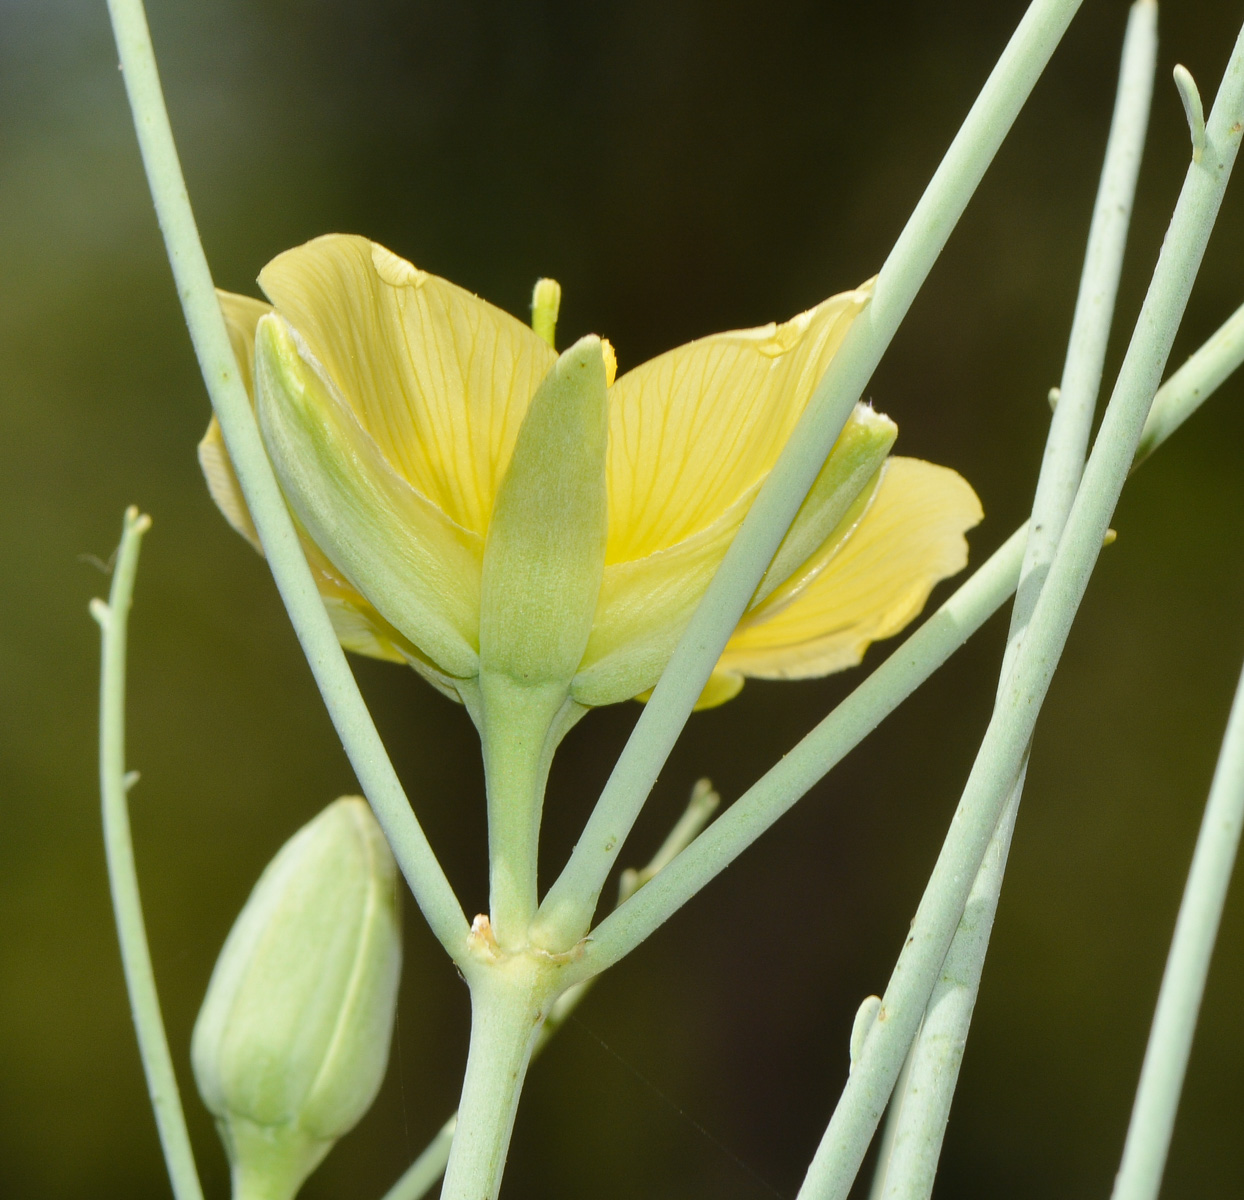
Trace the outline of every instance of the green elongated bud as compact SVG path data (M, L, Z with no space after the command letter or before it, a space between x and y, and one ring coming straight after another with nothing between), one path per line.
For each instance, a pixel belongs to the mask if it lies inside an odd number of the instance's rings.
M569 683L578 668L590 634L603 574L607 528L605 467L608 430L606 369L601 339L589 335L563 353L535 393L515 443L513 454L497 495L484 552L481 592L480 671L503 675L524 686Z
M460 528L394 470L298 334L279 314L267 314L256 326L255 353L256 408L264 443L291 509L317 546L382 615L448 676L470 678L477 672L475 640L479 589L479 539Z
M200 1093L215 1118L232 1166L234 1200L291 1200L337 1139L354 1126L372 1102L386 1072L402 955L395 864L381 831L364 799L348 797L337 800L296 833L265 869L233 927L215 967L192 1037L192 1062Z

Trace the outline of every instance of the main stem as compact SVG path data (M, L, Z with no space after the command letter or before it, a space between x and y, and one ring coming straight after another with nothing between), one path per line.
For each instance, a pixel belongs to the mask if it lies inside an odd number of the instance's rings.
M498 1194L522 1086L540 1028L553 998L547 967L524 954L473 970L470 979L472 1016L468 1059L450 1156L441 1193L442 1200L495 1200Z

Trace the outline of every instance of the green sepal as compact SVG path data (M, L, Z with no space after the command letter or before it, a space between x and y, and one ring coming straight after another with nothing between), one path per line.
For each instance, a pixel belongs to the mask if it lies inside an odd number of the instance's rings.
M277 314L268 314L257 325L255 347L256 408L263 439L286 498L312 540L379 613L447 676L470 679L479 668L475 647L480 538L458 526L394 471L295 331Z
M897 438L897 426L890 418L863 404L857 404L802 504L751 600L749 610L756 607L793 575L819 550L848 514L857 500L873 480Z
M590 634L603 574L607 528L605 467L608 430L606 371L600 338L589 335L564 352L537 389L516 440L513 454L497 496L484 550L479 635L481 673L503 674L522 686L569 685L581 661Z

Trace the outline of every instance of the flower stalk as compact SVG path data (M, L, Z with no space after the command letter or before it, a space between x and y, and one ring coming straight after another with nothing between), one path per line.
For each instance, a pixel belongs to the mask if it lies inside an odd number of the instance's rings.
M1004 682L1026 629L1079 487L1106 353L1151 102L1157 47L1157 5L1154 0L1136 0L1129 14L1114 112L1093 214L1059 394L1040 470L1000 682ZM878 1162L877 1170L884 1180L878 1200L920 1200L931 1193L983 969L1027 769L1025 756L967 904L908 1060L906 1085L891 1098L890 1153Z
M1112 1200L1157 1200L1208 972L1244 823L1244 672L1235 695L1188 876L1162 983Z

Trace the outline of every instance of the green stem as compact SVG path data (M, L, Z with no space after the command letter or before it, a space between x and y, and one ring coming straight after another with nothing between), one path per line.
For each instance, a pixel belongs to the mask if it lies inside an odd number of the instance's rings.
M930 1195L936 1171L995 916L1027 764L1026 760L988 848L920 1026L891 1100L897 1114L890 1133L891 1142L881 1168L883 1180L872 1200L883 1200Z
M480 732L486 783L490 873L490 914L493 934L503 950L519 951L528 945L528 931L538 903L538 850L543 801L553 756L564 735L587 710L569 699L564 685L552 685L543 689L519 685L503 674L482 671L478 683L478 727Z
M169 1176L177 1200L203 1200L161 1013L142 911L129 822L127 793L134 780L125 770L125 712L127 625L142 536L150 526L150 518L131 507L126 514L108 602L93 600L90 610L102 629L102 656L100 698L100 777L103 829L111 894L125 978L146 1079Z
M1160 1186L1207 976L1244 822L1244 676L1242 672L1230 714L1182 900L1163 979L1112 1200L1156 1200Z
M1136 0L1129 14L1114 112L1093 216L1058 399L1036 488L1027 544L1001 674L1004 681L1014 660L1062 533L1081 479L1112 321L1151 101L1157 46L1157 6L1154 0ZM900 1112L893 1133L893 1160L887 1165L883 1200L923 1200L931 1195L944 1136L981 979L1027 768L1025 756L951 945L908 1060L908 1083L898 1088L890 1104Z
M494 1200L498 1194L522 1086L539 1030L551 1001L550 972L544 965L524 954L481 969L478 964L470 975L472 1010L470 1043L465 1077L441 1196L442 1200Z
M725 645L859 396L1079 5L1079 0L1034 0L982 90L881 270L872 302L854 322L750 510L645 708L562 874L547 895L532 935L549 948L566 949L586 933L603 887L619 851Z
M619 905L648 883L692 841L705 827L720 803L720 798L707 779L701 779L695 786L686 809L653 857L643 868L623 871L619 890ZM425 1149L385 1195L382 1200L420 1200L431 1189L446 1167L457 1122L457 1113L448 1119ZM536 1058L591 989L598 977L594 976L571 985L557 997L539 1031L532 1052L532 1061Z
M320 597L264 448L231 348L206 258L197 232L161 90L153 49L141 0L107 0L138 139L155 208L198 361L233 464L275 580L328 711L361 785L378 818L402 871L433 932L456 962L464 952L469 927L460 905L411 808L360 693Z
M766 831L962 645L1012 594L1017 584L1027 529L1023 525L898 649L792 749L742 795L651 882L593 929L581 961L582 971L602 971L627 954Z
M1219 208L1244 129L1244 34L1241 30L1206 129L1206 152L1190 165L1155 271L1063 536L991 720L949 832L886 991L878 1019L819 1146L799 1195L804 1200L843 1200L848 1193L916 1031L1032 735L1035 721L1102 545Z

